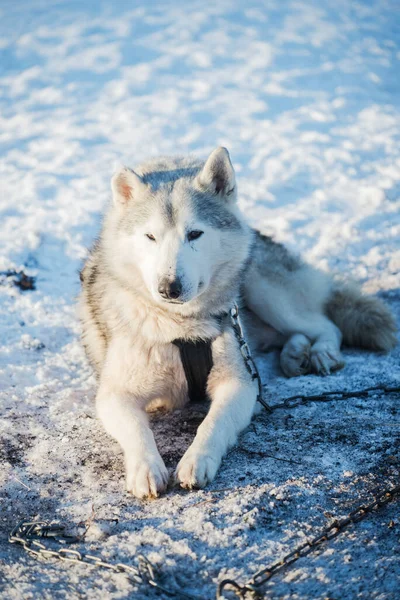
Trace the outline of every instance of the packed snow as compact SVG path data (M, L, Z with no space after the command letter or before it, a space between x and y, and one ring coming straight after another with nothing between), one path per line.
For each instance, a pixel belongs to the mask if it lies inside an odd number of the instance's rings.
M73 546L113 562L134 563L135 553L142 553L159 568L164 583L207 600L215 597L217 583L227 576L244 583L259 567L271 564L322 527L371 498L376 490L399 483L399 394L376 392L367 397L316 403L257 416L225 460L215 481L204 490L189 492L173 487L162 498L143 502L125 494L123 461L119 447L106 435L94 414L95 381L80 344L76 305L79 283L78 270L99 227L102 210L110 196L109 180L116 160L132 165L157 154L208 154L216 145L228 146L238 177L241 207L251 222L321 268L356 279L368 293L379 293L400 319L400 14L397 0L297 0L260 2L255 0L118 2L62 0L2 0L0 7L0 211L1 217L0 262L0 458L0 597L5 599L120 598L168 598L148 586L131 584L124 575L52 561L38 561L7 543L8 532L24 517L65 522L72 531L79 523L91 523L84 542ZM400 586L399 504L394 502L275 577L262 589L267 598L327 598L398 599ZM345 349L346 368L327 378L309 376L287 380L280 373L276 353L257 356L267 400L273 403L293 395L400 385L400 352L398 347L389 356ZM161 454L172 471L192 439L204 412L203 406L190 406L180 413L154 416L153 425ZM21 271L35 279L33 286L21 283Z

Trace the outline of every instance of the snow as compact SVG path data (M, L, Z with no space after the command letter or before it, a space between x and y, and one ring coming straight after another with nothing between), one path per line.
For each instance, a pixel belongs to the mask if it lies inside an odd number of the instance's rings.
M159 566L166 580L206 599L215 597L216 583L228 575L244 582L259 567L271 563L337 516L342 516L381 488L400 480L398 395L377 392L367 397L313 404L257 417L224 462L216 480L206 490L190 492L174 489L155 501L141 502L123 493L123 466L119 448L104 432L94 413L95 383L81 347L74 300L79 290L78 268L99 226L102 209L109 196L109 180L115 160L134 164L151 155L192 152L203 156L220 144L228 146L239 178L241 207L251 222L320 267L356 278L368 292L381 294L400 318L400 141L400 38L398 4L394 0L258 2L254 0L179 3L170 1L126 2L43 0L3 1L0 6L0 55L1 235L0 270L21 269L36 277L36 290L23 291L3 279L0 288L0 372L1 440L0 593L2 598L128 598L157 598L153 589L131 585L123 575L61 563L42 564L7 543L8 531L23 517L65 521L70 527L94 517L82 550L99 553L108 560L129 562L137 550ZM265 590L270 598L398 598L400 571L398 506L394 502L270 581ZM311 395L331 390L354 390L382 384L400 386L399 348L386 357L348 349L346 369L326 379L310 376L287 380L280 375L276 354L257 358L265 385L265 395L272 403L295 394ZM154 417L155 436L171 471L194 436L204 409L191 406L182 413Z

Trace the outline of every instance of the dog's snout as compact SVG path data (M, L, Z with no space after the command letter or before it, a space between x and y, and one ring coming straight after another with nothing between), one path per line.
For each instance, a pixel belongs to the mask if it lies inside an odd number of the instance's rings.
M162 279L158 287L158 291L161 296L165 299L171 299L175 300L178 299L182 292L182 284L178 278L172 281L166 279Z

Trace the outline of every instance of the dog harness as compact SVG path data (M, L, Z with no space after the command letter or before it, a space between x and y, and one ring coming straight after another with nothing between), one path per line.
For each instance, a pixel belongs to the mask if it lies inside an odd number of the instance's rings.
M177 339L171 342L179 348L181 361L185 374L188 386L188 393L190 401L197 402L205 400L207 396L206 391L208 378L213 365L211 345L212 340L200 340L190 341Z
M207 398L207 383L209 375L213 366L213 359L212 355L211 344L214 338L207 340L192 340L176 339L171 342L179 348L181 361L185 374L188 386L189 401L201 401ZM260 376L256 365L253 359L249 348L243 336L243 332L239 316L239 310L236 302L229 313L224 313L215 318L220 325L224 318L230 314L231 324L243 358L245 366L250 375L252 380L256 380L258 385L257 401L261 403L268 412L272 410L268 403L263 399L262 384Z
M207 383L209 375L213 366L213 361L211 345L215 338L211 338L207 340L195 340L175 339L172 343L179 348L181 361L187 381L189 400L195 402L204 401L207 397ZM214 317L219 326L228 313Z

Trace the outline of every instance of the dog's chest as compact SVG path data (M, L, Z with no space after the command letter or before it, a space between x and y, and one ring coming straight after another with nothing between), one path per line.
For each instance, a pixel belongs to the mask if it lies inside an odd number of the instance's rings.
M126 370L122 375L128 388L133 392L138 393L145 405L157 399L163 405L171 407L183 404L187 398L187 382L180 356L179 348L171 343L148 345L137 339L125 346L126 350L125 360Z
M145 404L156 399L160 399L171 407L183 404L188 398L188 385L187 374L182 363L182 348L173 341L189 339L195 340L206 339L214 339L220 334L221 320L213 318L198 319L178 318L148 310L140 311L140 307L132 303L124 302L119 306L121 318L114 334L119 338L119 354L122 348L125 355L123 361L127 368L122 375L131 390L139 391L140 396Z

